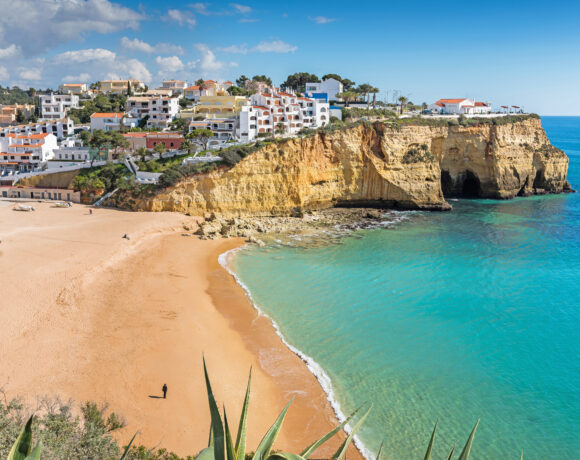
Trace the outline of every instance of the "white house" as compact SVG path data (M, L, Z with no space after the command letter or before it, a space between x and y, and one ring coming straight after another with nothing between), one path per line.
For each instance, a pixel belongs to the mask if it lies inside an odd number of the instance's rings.
M240 114L240 120L238 136L242 141L251 141L260 134L273 132L280 130L287 134L295 134L304 128L314 128L323 126L329 123L330 116L329 104L319 99L299 97L292 93L273 91L269 93L257 93L251 96L248 105L242 107Z
M8 136L9 134L24 135L50 133L55 135L59 140L73 134L74 130L74 122L68 118L64 118L59 120L51 120L41 121L34 123L4 127L5 128L0 128L0 138Z
M127 99L127 109L132 116L140 120L148 116L147 127L153 127L166 128L179 112L179 97L153 96L134 96Z
M322 99L326 102L329 102L333 100L337 100L337 94L343 92L343 84L339 81L333 78L330 78L318 83L306 83L305 88L305 95L313 98Z
M218 141L218 143L227 141L234 138L239 125L239 119L235 116L230 118L209 118L199 121L191 121L189 125L189 130L190 132L195 129L210 129L214 135L213 141L214 140ZM210 139L210 146L212 142Z
M40 100L40 105L41 119L45 120L52 119L61 119L65 117L69 109L74 108L79 108L79 96L74 94L51 94L49 95L43 95L39 96Z
M434 103L429 105L428 109L437 114L458 114L456 115L465 114L483 114L490 113L491 109L491 104L488 102L478 102L472 99L460 98L455 99L440 99Z
M64 94L68 94L83 95L88 93L88 85L84 83L67 83L59 85L59 92Z
M0 139L0 171L8 170L25 172L34 170L40 167L49 160L54 158L54 150L58 149L57 137L50 133L19 136L12 134Z
M137 127L137 119L130 117L123 113L93 113L90 117L90 129L93 131L98 129L106 131L117 131L121 129L121 127L128 128Z
M187 82L179 80L167 80L162 82L162 87L161 85L160 89L167 89L172 90L173 94L183 94L185 90L188 86Z

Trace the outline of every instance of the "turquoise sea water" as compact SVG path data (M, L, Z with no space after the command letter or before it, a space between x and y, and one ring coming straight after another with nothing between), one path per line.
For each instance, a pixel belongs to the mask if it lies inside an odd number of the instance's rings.
M333 395L346 414L367 400L374 403L373 411L359 437L374 453L383 439L387 459L422 459L434 422L440 419L434 458L443 458L456 440L462 447L475 421L481 417L471 459L518 459L523 447L526 459L580 459L580 194L521 198L510 201L458 200L450 213L406 213L398 216L404 219L388 228L361 231L337 244L313 248L281 247L240 251L231 266L250 291L256 304L276 321L288 342L315 360L331 379ZM580 188L580 117L545 117L542 121L551 142L570 156L569 180L574 188Z

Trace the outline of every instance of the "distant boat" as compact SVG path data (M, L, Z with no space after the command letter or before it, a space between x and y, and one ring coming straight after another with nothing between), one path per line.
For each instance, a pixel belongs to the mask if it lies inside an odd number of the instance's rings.
M35 211L35 209L33 206L18 204L13 207L13 210L17 211L21 211L28 212Z
M54 205L54 207L61 208L68 208L72 207L72 204L69 202L56 202Z

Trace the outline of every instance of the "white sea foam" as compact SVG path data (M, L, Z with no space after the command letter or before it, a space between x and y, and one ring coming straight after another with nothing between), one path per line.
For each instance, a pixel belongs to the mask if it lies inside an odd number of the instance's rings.
M309 370L316 378L322 387L333 410L338 420L342 423L346 418L334 393L331 380L322 367L311 357L301 351L289 343L282 333L279 326L270 316L263 312L254 300L249 289L231 268L229 262L231 257L239 251L243 250L245 246L239 248L235 248L225 252L218 257L218 261L223 268L227 270L246 293L256 311L263 316L270 320L277 334L286 347L299 357L306 365ZM365 446L358 436L354 435L353 440L354 444L364 457L368 460L374 459L375 455ZM348 424L344 426L347 433L351 433L352 427Z

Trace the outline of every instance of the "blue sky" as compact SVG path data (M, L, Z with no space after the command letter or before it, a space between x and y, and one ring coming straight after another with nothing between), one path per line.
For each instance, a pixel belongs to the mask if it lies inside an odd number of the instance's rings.
M392 98L396 91L416 103L430 102L443 97L471 97L497 105L518 105L540 114L580 115L580 2L494 1L479 2L377 1L250 1L228 2L101 0L0 0L0 84L54 88L63 81L86 81L129 76L145 80L152 86L169 77L194 81L200 77L233 81L240 75L266 74L279 84L291 73L303 71L317 74L336 73L360 83L369 82L380 89L379 99Z

